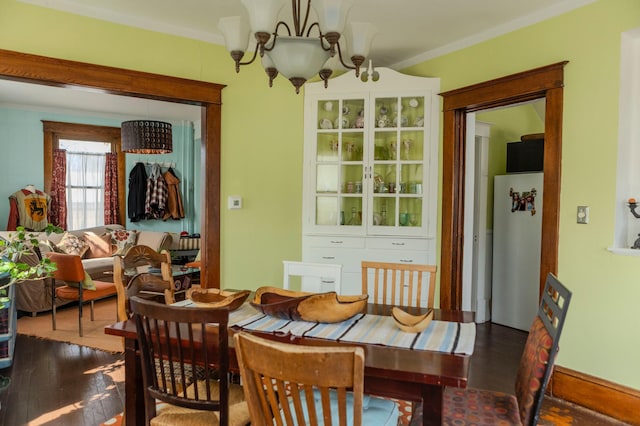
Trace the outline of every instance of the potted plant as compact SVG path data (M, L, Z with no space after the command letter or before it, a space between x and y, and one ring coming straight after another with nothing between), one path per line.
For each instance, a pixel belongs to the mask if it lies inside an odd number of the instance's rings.
M0 322L0 334L5 334L9 332L9 317L16 314L12 307L12 301L10 295L11 286L24 281L42 279L50 276L56 269L56 265L47 258L43 258L40 253L38 235L27 230L23 227L17 227L15 233L9 234L9 240L0 239L0 317L8 319ZM20 261L23 256L37 254L39 262L33 266ZM48 235L53 232L62 232L59 227L49 224L44 231ZM9 378L0 375L0 391L6 388L9 384Z

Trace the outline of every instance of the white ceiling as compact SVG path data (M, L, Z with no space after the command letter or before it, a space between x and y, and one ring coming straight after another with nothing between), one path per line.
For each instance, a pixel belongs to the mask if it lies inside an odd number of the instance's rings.
M372 22L379 30L373 41L370 57L375 66L385 66L398 69L471 45L557 15L595 1L594 0L354 0L348 20ZM24 2L117 23L224 45L223 38L216 27L220 17L247 13L239 0L17 0ZM42 86L27 92L24 84L14 88L15 83L0 81L0 104L29 105L86 110L122 115L128 111L134 111L139 115L142 107L157 119L186 119L198 121L199 108L151 101L77 91L60 97L58 88ZM285 7L281 19L291 22L289 8ZM234 65L229 58L229 68Z

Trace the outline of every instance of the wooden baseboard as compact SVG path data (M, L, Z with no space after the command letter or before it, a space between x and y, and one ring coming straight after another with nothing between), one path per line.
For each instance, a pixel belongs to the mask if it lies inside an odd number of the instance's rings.
M614 418L635 425L640 426L640 391L560 366L556 366L547 390L551 395Z

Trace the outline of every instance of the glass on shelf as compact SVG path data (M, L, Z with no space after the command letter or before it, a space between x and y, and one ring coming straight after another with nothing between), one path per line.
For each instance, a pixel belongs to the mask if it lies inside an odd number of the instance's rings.
M376 164L374 167L374 178L373 185L374 183L373 193L395 193L397 189L397 181L398 183L396 172L397 168L395 164Z
M339 169L337 165L325 164L318 164L316 170L316 192L321 193L338 193L338 173Z
M361 194L362 192L363 169L362 165L350 165L343 165L341 169L341 187L343 193L352 194Z
M423 184L422 180L423 166L422 164L400 164L400 193L421 195L423 191Z
M381 161L394 160L395 156L392 150L391 144L396 142L398 137L396 131L385 131L376 131L374 137L374 161Z
M400 226L412 226L417 227L422 226L421 220L422 220L422 198L401 198L399 201L399 212L398 221Z
M339 141L337 133L322 133L317 135L316 161L320 162L327 161L337 161L339 157Z
M372 224L375 226L395 226L395 213L396 209L395 198L385 197L375 197L373 203Z
M348 134L343 134L342 145L341 157L342 161L363 161L363 133L350 133Z
M344 221L343 225L348 226L360 226L362 223L362 199L358 197L342 197L340 204L340 217L344 216Z
M401 131L400 136L400 141L398 144L400 155L400 160L405 161L422 161L424 156L423 149L423 143L424 131Z

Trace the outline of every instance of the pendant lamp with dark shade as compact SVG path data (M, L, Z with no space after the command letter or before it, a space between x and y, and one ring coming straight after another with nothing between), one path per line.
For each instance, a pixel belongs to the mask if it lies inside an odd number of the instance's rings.
M123 152L141 154L163 154L172 152L172 125L166 122L149 120L132 120L121 123L121 147Z

